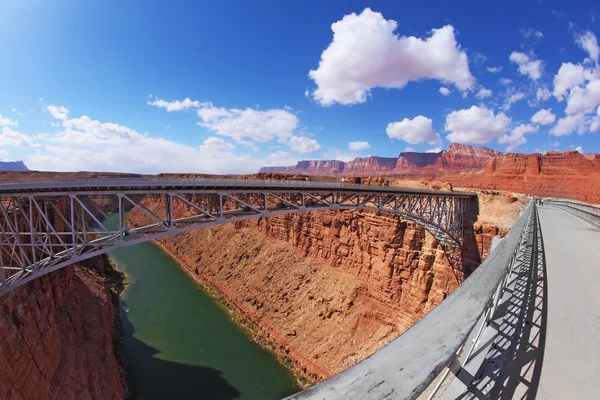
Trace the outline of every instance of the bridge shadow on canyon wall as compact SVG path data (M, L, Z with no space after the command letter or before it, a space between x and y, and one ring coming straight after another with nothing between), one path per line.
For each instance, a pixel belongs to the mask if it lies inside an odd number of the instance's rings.
M209 367L185 364L156 358L160 351L148 345L134 336L135 331L125 311L127 305L125 301L121 300L121 317L123 324L123 329L126 364L127 381L131 394L127 400L168 399L199 399L232 400L240 398L240 392L223 378L221 371ZM134 368L127 363L127 355L135 354L136 363Z

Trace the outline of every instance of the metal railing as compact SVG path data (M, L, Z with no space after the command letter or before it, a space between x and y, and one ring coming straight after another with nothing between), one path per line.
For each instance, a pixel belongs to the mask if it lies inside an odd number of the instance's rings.
M476 328L478 338L488 324L498 305L512 271L517 262L519 251L530 239L536 211L534 203L531 201L508 234L469 278L464 281L451 295L415 325L399 337L366 359L335 376L308 389L291 396L286 399L328 399L381 398L416 399L463 350L467 348L469 357L477 345L477 339L469 347L466 342ZM477 321L483 321L479 327ZM444 379L449 372L444 372Z
M475 197L476 193L455 191L441 191L390 186L341 183L337 182L319 182L287 180L216 179L164 178L154 177L146 178L91 178L60 180L46 180L22 182L6 182L0 183L0 196L9 196L18 193L35 193L39 195L48 192L81 191L89 191L110 189L135 189L162 188L195 189L199 188L252 190L253 189L272 189L276 190L293 188L300 189L333 190L366 192L403 193L450 196L455 197Z
M544 203L564 210L582 219L600 230L600 207L590 205L573 201L560 199L551 199L553 200L548 200Z

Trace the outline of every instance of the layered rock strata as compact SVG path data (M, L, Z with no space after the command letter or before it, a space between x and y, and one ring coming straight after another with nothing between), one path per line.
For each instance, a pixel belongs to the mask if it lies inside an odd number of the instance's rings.
M208 228L158 240L158 244L176 259L193 277L217 290L246 318L258 328L260 335L274 343L278 351L290 358L296 370L313 380L320 380L339 372L361 360L386 344L413 325L457 287L464 278L463 270L451 266L446 256L433 237L420 226L387 213L352 211L321 211L309 213L279 216ZM134 209L128 216L130 226L143 225L145 217ZM156 201L148 199L145 205L157 211L164 206ZM478 252L478 244L471 250Z
M0 297L0 399L78 399L123 399L126 394L123 383L122 368L118 361L121 356L121 330L118 309L118 298L111 295L104 277L93 268L71 266L41 277Z

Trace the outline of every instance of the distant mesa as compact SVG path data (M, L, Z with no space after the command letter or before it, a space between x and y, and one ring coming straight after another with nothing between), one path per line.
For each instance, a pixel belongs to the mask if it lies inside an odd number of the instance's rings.
M457 170L477 170L485 168L489 160L502 155L502 152L483 147L469 146L454 143L446 150L435 153L403 152L396 158L372 156L357 158L351 161L345 162L337 160L308 160L300 161L294 166L262 167L258 173L300 173L322 175L363 174L394 173L428 172L434 173Z
M0 161L0 171L29 171L29 170L25 164L21 161L5 161L7 162Z

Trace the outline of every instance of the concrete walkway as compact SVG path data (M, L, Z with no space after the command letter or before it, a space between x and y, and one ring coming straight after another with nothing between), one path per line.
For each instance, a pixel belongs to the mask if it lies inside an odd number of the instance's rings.
M564 211L549 207L542 207L538 209L544 245L547 276L547 326L541 375L537 395L538 399L600 399L600 231L576 217Z

